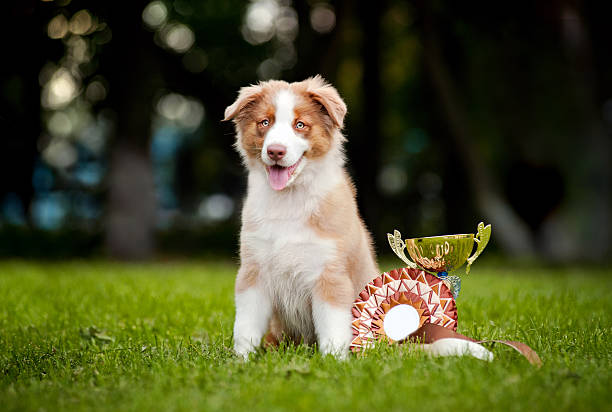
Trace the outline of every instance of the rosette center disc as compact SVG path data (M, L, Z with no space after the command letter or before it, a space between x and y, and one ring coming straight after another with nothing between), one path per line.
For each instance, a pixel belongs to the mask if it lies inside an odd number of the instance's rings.
M418 312L413 306L405 304L400 304L392 308L385 314L383 326L386 335L394 341L400 341L404 339L409 335L418 329L420 321L420 317Z

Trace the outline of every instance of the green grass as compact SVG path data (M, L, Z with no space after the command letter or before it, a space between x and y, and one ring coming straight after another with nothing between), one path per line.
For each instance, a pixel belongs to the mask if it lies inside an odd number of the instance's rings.
M460 332L476 338L503 338L524 341L537 351L545 363L541 369L534 368L510 348L494 346L495 361L489 363L470 358L432 358L404 347L377 348L365 356L343 362L322 356L311 347L296 346L258 354L247 364L234 357L230 351L233 316L233 276L236 268L230 263L178 263L124 264L101 262L36 263L0 262L0 410L138 410L237 410L260 411L289 410L505 410L611 410L612 342L610 338L612 269L547 268L529 266L477 264L465 282L458 303Z

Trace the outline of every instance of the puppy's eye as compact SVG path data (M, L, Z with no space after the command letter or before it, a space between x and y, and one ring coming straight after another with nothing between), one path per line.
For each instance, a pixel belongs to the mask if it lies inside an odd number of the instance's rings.
M295 126L296 129L304 129L306 127L304 123L300 121L298 121Z
M270 122L269 121L268 119L265 119L263 120L259 123L262 127L268 127Z

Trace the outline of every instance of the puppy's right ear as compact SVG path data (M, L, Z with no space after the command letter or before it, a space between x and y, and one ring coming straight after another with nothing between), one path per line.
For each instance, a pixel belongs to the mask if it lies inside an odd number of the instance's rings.
M260 85L252 85L247 87L243 87L240 89L238 97L234 103L226 108L224 115L224 121L228 121L234 119L248 106L253 103L261 96L262 88Z

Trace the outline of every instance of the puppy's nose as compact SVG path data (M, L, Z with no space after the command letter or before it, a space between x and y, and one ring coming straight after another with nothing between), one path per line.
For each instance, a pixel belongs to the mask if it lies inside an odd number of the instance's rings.
M287 150L287 149L284 145L276 144L271 144L270 146L269 144L267 151L268 155L272 160L277 161L281 160L285 155Z

